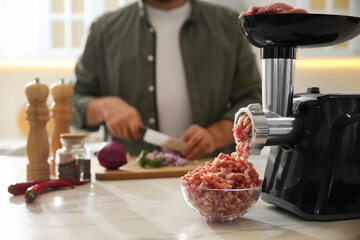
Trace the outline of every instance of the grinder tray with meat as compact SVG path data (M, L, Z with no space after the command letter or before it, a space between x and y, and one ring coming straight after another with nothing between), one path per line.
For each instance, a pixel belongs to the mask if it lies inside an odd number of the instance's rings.
M252 7L247 11L246 12L242 12L240 16L252 15L263 14L278 14L301 13L309 13L305 9L295 8L291 6L284 3L278 2L276 3L270 4L266 6L261 7L257 6Z

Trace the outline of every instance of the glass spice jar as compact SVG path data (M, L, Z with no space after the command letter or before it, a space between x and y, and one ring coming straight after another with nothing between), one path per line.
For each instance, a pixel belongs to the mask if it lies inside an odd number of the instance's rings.
M86 134L81 134L65 133L60 135L60 141L63 147L56 151L56 170L57 178L68 178L77 179L82 181L91 179L91 153L85 145L86 141Z

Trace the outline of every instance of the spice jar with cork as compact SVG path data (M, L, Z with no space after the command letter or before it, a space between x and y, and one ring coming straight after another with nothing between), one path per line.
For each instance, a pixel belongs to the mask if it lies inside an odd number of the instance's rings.
M78 179L82 181L91 179L91 154L89 150L86 146L86 134L62 133L64 134L60 134L60 141L63 147L56 151L56 172L57 178L69 178Z

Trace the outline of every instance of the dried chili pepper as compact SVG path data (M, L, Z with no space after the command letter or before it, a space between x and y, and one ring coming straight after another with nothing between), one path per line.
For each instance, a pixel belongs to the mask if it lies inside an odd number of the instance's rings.
M44 179L42 180L37 180L26 182L22 182L14 184L11 184L8 188L8 192L14 195L18 195L23 194L26 192L27 188L28 188L42 182L50 181L50 179Z
M50 188L54 188L69 187L74 188L74 185L71 183L70 182L59 179L57 180L52 180L40 183L30 187L27 189L24 195L25 199L29 200L30 201L34 200L38 195L39 194L43 191Z

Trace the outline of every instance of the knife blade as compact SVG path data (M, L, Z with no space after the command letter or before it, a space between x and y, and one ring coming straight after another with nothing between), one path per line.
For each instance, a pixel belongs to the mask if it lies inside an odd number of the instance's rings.
M186 143L178 139L163 133L147 127L142 127L141 129L143 133L143 140L148 143L165 148L171 149L173 150L180 151L186 147Z

